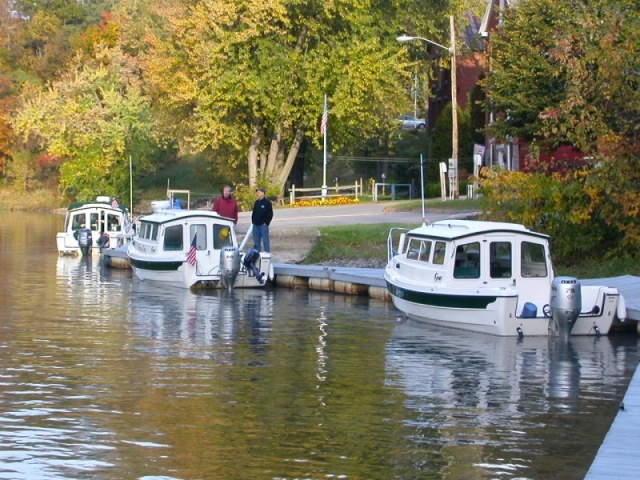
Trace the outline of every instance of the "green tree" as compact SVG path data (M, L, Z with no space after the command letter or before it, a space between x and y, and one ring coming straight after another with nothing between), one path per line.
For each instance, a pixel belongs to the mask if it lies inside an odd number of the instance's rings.
M155 125L150 113L150 104L142 94L139 81L133 74L136 64L118 48L99 50L92 64L86 63L54 82L44 90L32 85L23 94L23 105L12 123L20 137L23 149L34 151L40 150L63 160L60 170L60 188L69 197L83 199L92 198L97 194L116 194L124 200L129 197L129 157L134 158L137 173L143 173L150 168L152 157L158 150L160 144Z
M192 1L152 2L151 11L161 21L148 38L151 46L145 56L145 76L156 105L161 109L164 126L180 141L184 151L199 152L210 150L227 158L233 165L246 166L248 183L253 186L261 176L279 188L283 188L305 135L320 146L322 138L319 129L324 93L329 97L329 131L332 151L357 148L366 139L382 135L395 125L397 114L405 110L409 98L403 86L411 76L412 66L395 39L408 25L427 34L434 28L432 22L418 20L442 15L427 5L408 1L311 2L307 0L255 2L219 0Z

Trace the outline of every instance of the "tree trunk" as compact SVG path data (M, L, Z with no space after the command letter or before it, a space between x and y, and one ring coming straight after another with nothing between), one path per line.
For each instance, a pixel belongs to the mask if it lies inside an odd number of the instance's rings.
M261 124L258 120L254 126L248 152L248 164L249 186L253 188L257 187L258 166L261 132Z
M293 142L289 151L285 162L276 179L275 179L280 187L280 197L284 196L284 187L288 178L304 138L305 131L303 129L299 128L296 132Z

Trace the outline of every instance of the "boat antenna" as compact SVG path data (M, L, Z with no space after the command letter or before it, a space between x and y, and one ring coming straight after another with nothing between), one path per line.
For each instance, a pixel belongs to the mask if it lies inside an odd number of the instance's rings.
M133 217L133 195L132 174L132 157L130 154L129 163L129 170L130 190L130 221Z
M426 220L425 211L425 194L424 181L423 156L424 155L420 154L420 162L421 184L421 195L422 213L422 217L423 225L427 224Z

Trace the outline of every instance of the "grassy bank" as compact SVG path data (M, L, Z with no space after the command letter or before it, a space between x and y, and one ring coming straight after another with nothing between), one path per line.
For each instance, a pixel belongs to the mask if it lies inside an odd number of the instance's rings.
M417 225L375 224L377 225L358 225L339 227L320 227L321 237L320 241L312 250L303 263L308 264L346 264L351 263L374 267L381 267L386 263L387 253L387 237L390 226L413 228ZM556 275L573 276L579 278L601 278L625 275L633 275L640 276L640 266L637 261L629 258L596 258L592 259L583 259L575 265L555 265Z

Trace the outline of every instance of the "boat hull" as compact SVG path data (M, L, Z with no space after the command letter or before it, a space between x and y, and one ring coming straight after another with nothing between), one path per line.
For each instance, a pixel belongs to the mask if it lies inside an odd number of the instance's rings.
M139 280L158 282L185 288L226 288L223 284L220 274L202 274L198 272L196 267L183 260L165 261L157 261L141 260L130 254L129 261L134 274ZM265 286L266 281L259 281L257 277L243 267L238 273L233 286L235 288L260 288ZM270 254L262 253L260 269L263 279L273 278L273 271Z
M546 336L555 332L552 318L543 315L530 318L516 315L518 300L518 293L499 295L472 295L468 294L423 292L399 287L387 279L387 287L395 307L413 319L440 326L500 336ZM570 335L596 335L608 333L615 317L619 294L616 289L609 289L605 287L594 287L605 291L595 291L591 293L600 296L599 314L580 314L571 330ZM583 302L583 311L594 312L593 307Z

